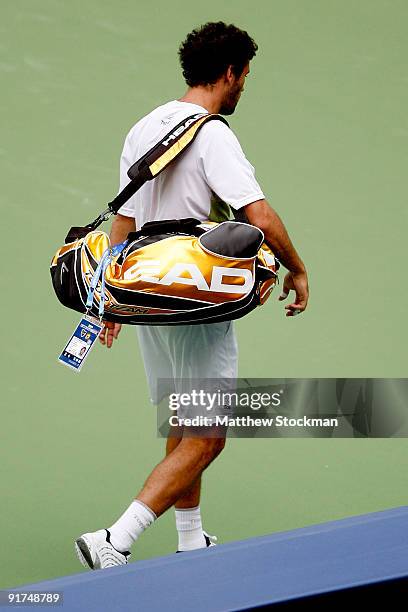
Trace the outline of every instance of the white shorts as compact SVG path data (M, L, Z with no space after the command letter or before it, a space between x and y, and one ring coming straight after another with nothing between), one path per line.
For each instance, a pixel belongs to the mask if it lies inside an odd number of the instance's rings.
M193 325L169 326L137 326L138 339L144 363L151 399L154 404L159 404L163 398L173 393L183 393L186 389L185 381L191 380L216 379L225 381L224 388L228 390L238 377L238 345L232 320L218 323ZM160 388L157 387L160 378Z

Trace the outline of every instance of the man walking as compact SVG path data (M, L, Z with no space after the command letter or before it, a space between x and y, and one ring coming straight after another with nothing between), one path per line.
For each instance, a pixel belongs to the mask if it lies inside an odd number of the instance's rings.
M204 126L191 146L177 161L154 180L145 184L120 210L113 222L110 237L112 245L121 243L129 233L149 221L189 217L205 220L227 220L231 206L235 215L260 228L274 253L287 270L280 299L285 299L291 290L295 290L295 299L286 308L288 317L305 311L308 299L308 285L305 267L293 245L280 218L267 202L235 135L223 122L213 120ZM174 504L179 539L178 551L188 551L213 545L211 538L203 531L200 512L201 474L223 449L225 442L225 431L213 427L210 435L194 428L185 427L167 441L166 456L152 471L140 492L114 524L107 528L80 536L76 542L77 553L83 564L94 569L124 564L129 560L131 544L162 514ZM186 94L155 109L136 124L126 137L120 165L120 190L127 184L127 169L184 118L197 113L217 113L228 115L233 113L243 91L250 63L257 50L257 45L247 33L232 25L209 23L191 32L180 46L179 55L184 77L188 86ZM233 379L237 378L238 358L237 343L232 321L218 323L175 326L138 326L137 330L152 401L159 404L165 395L178 391L176 382L181 379ZM120 324L106 323L100 337L101 342L109 348L120 333ZM158 396L157 379L169 379L169 387Z

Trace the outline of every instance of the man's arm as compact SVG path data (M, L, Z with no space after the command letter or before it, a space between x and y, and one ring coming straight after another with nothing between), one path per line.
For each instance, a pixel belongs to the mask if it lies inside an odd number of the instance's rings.
M117 214L114 218L111 228L110 237L110 241L112 246L119 244L124 241L129 233L136 230L135 218L129 217L123 215Z
M136 230L136 226L134 218L116 214L112 223L110 235L110 241L112 246L119 244L124 241L129 233ZM100 333L99 338L102 345L106 344L107 348L111 347L114 339L117 339L121 328L121 324L104 321L104 327Z
M281 263L290 271L285 277L282 294L279 299L281 300L286 298L292 288L296 293L296 298L294 302L284 308L288 309L287 316L293 316L298 313L304 311L307 306L309 292L307 274L305 266L292 243L284 225L279 216L268 203L265 199L254 202L245 206L245 212L247 219L252 225L256 226L264 232L265 240Z

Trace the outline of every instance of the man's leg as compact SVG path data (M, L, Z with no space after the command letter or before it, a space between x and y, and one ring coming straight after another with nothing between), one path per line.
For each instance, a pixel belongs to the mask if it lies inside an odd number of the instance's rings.
M175 503L175 519L178 538L177 551L179 552L199 549L208 547L208 535L203 532L200 504L201 482L201 474L191 486ZM178 445L182 437L183 427L172 427L167 439L166 450L166 455L169 455Z
M188 433L189 437L183 437L175 447L154 469L146 481L142 489L135 499L124 513L108 530L110 534L112 545L121 552L128 550L141 533L159 516L175 503L193 487L201 474L223 449L225 444L225 428L215 428L208 428L206 433L212 437L197 437L204 435L202 430L189 429Z
M222 379L235 380L237 375L238 359L238 350L232 322L194 326L190 326L180 330L176 329L169 330L167 347L169 356L172 362L172 370L174 378L175 391L180 393L189 390L191 383L195 389L198 383L199 389L203 384L207 388L207 381ZM175 503L175 515L178 534L178 550L183 551L206 547L210 545L208 535L203 532L200 506L201 476L199 476L192 485ZM180 441L180 434L176 432L170 432L167 447L168 454L174 450ZM222 389L226 384L221 380ZM183 407L179 408L179 412L183 413ZM227 391L231 386L228 381ZM189 416L188 411L184 416Z
M166 391L168 394L181 391L183 387L177 388L181 381L205 379L236 379L238 366L238 348L232 322L223 322L210 324L175 326L141 326L137 328L140 346L142 353L152 401L158 404L163 397L162 393ZM188 508L197 506L200 499L201 479L200 474L175 502L176 508ZM168 456L179 445L181 437L171 435L168 442ZM159 394L157 383L160 379L164 386ZM166 382L171 379L172 383L166 390Z
M224 428L214 428L212 437L198 437L198 432L191 436L183 436L179 443L170 454L165 457L154 469L146 481L144 486L136 498L150 508L158 517L190 490L202 473L224 448L225 444L225 433Z
M193 483L191 487L176 501L175 506L176 509L190 509L199 506L201 489L201 474ZM166 444L166 457L177 447L181 440L183 433L183 427L175 427L173 426L170 431Z
M108 529L84 534L77 539L75 544L78 556L83 565L95 569L125 564L129 556L129 549L133 543L153 521L183 496L192 495L190 499L197 499L190 490L196 486L201 474L222 450L225 444L224 428L214 428L212 435L218 437L183 437L175 447L151 473L140 493L118 520ZM185 545L179 550L188 550L201 547L197 545L196 536L202 534L201 521L196 525L197 516L185 510L179 510L187 513L179 523L190 532L190 524L200 529L201 533L190 533L185 539Z
M228 380L236 379L238 352L232 322L193 326L141 327L138 332L152 399L157 404L164 393L178 393L189 387L197 381L222 378L227 380L227 388L231 388ZM210 432L191 431L188 435L195 434L199 437L188 437L184 435L177 445L174 440L174 447L164 460L153 470L139 494L125 513L111 528L114 535L114 541L120 541L121 549L127 542L127 547L159 516L175 503L190 506L198 500L201 473L221 451L225 443L225 429L212 427ZM160 378L165 383L170 380L169 388L163 389L158 395L157 382Z

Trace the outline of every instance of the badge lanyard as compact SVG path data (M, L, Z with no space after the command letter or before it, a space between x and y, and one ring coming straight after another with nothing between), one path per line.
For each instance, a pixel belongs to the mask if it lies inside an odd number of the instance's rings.
M112 262L113 258L118 257L128 243L128 239L121 243L105 250L97 267L92 277L88 293L86 305L87 310L85 315L81 319L58 358L59 362L78 372L81 370L83 364L104 326L102 321L104 310L104 305L106 300L105 287L105 277L107 268ZM93 305L96 289L100 281L100 298L98 310L99 320L91 316L89 313Z

